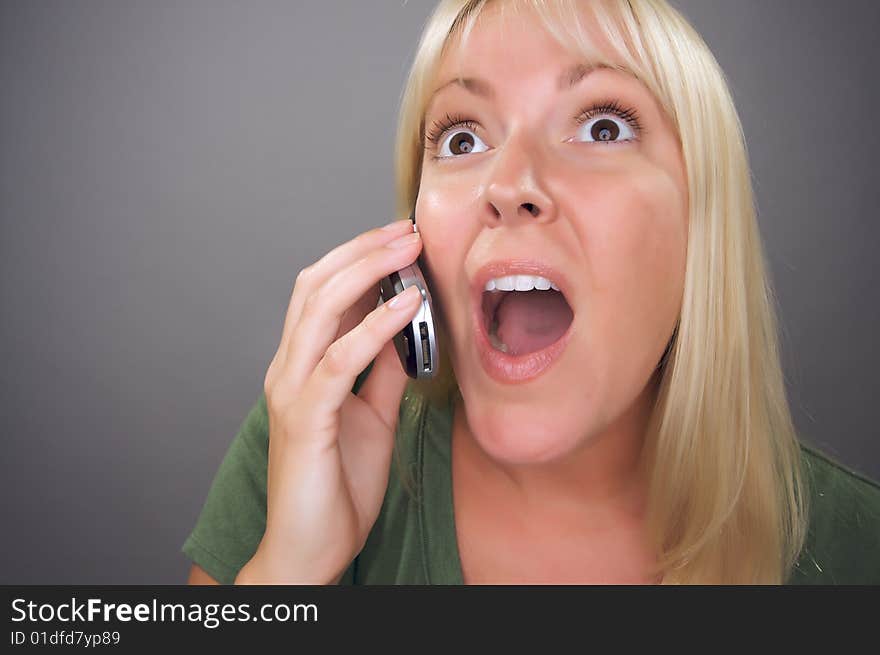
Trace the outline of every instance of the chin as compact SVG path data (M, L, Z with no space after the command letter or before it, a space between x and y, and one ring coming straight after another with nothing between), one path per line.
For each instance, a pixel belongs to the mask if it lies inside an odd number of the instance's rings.
M585 433L583 421L574 425L571 413L564 410L550 411L546 408L540 409L531 404L515 405L510 403L486 407L477 405L467 412L468 423L474 439L489 457L497 461L516 465L545 464L564 457L579 447ZM565 425L548 418L553 415L564 417Z

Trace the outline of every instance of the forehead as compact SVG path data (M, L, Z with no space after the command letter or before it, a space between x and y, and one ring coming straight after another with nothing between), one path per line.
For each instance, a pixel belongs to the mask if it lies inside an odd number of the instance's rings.
M478 16L469 32L458 31L447 44L437 70L438 83L478 69L490 74L496 73L502 78L544 73L548 67L569 71L577 64L625 69L619 57L602 36L591 13L580 3L572 7L573 14L568 15L549 9L539 14L534 8L519 4L494 3L487 6Z

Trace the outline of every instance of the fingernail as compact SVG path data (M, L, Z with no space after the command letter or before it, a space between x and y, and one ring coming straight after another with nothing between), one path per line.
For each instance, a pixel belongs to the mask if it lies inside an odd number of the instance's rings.
M413 303L415 299L420 297L420 292L418 292L418 287L411 286L408 287L402 292L398 294L388 301L389 308L398 309L405 308ZM416 288L416 292L411 291Z
M408 219L404 219L400 220L396 220L386 225L381 228L382 230L391 231L398 229L402 229L402 226L406 223L411 224L411 221Z
M420 239L419 233L410 233L394 240L386 244L386 247L397 249L406 247L417 243Z

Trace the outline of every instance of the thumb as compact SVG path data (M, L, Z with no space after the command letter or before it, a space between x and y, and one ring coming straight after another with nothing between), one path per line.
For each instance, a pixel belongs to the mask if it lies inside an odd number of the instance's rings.
M373 366L357 395L371 406L386 424L393 430L397 422L401 398L409 379L402 366L393 341L388 341L374 360Z

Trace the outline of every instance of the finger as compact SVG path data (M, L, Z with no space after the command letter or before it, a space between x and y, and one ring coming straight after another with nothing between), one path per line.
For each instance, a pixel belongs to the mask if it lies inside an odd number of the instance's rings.
M309 295L335 273L378 247L412 231L412 223L407 218L360 234L355 238L336 247L316 262L301 271L298 275L291 294L280 341L279 351L286 353L289 349L287 345L301 313L303 303Z
M380 300L380 286L377 284L369 288L353 306L346 310L340 322L340 326L337 333L334 337L334 341L349 331L363 320L368 313L377 307Z
M388 341L374 361L373 366L359 391L358 396L371 406L389 428L393 431L397 424L401 397L409 379L402 366L393 341Z
M417 287L410 287L372 312L357 326L330 346L303 388L302 399L316 411L312 414L325 425L335 425L329 418L339 410L352 388L356 378L378 354L389 340L410 321L420 307L421 296ZM337 438L334 431L317 429L310 432L317 440ZM327 443L319 445L328 446L333 444Z
M332 276L307 299L298 322L289 341L284 374L293 388L298 388L312 372L327 349L336 339L343 314L382 278L412 263L416 259L421 248L420 238L417 233L412 233L389 245L405 242L402 247L380 247Z

